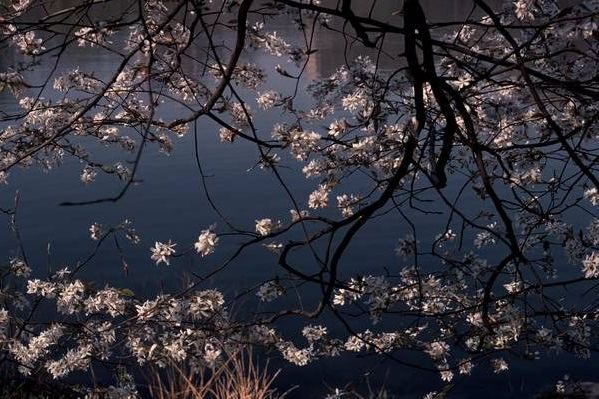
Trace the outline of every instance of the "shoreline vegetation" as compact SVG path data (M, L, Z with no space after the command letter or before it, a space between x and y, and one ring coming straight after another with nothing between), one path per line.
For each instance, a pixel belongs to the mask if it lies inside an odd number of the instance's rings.
M75 386L70 386L48 378L24 378L15 373L12 377L4 373L0 378L0 399L111 399L115 398L188 399L285 399L296 387L281 392L276 386L275 382L281 370L270 370L267 363L261 367L248 349L244 349L225 356L225 362L212 370L193 371L181 364L170 364L162 368L152 367L144 373L146 384L141 384L127 395L113 387L105 388L87 389ZM532 399L599 399L599 383L591 382L559 382L564 384L558 392L553 386L545 389L530 398ZM359 393L353 389L333 389L325 399L402 399L384 388L376 390L368 386L364 393ZM447 399L452 388L451 384L429 399Z
M146 397L158 399L285 399L287 394L279 392L274 383L281 370L270 370L267 362L262 365L260 361L254 358L250 349L244 348L222 355L221 361L212 368L193 369L184 363L171 362L161 367L151 366L131 372L139 377L139 384L134 383L130 375L123 371L115 373L119 383L107 387L99 386L94 388L61 382L44 373L24 378L14 369L11 373L6 370L0 375L0 399L35 398L58 399L87 398L91 399L110 398L132 398Z

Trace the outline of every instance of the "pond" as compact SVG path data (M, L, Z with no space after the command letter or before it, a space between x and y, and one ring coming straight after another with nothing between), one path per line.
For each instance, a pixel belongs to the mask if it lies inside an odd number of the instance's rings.
M151 146L143 152L137 175L138 180L119 201L80 206L60 206L62 202L91 200L116 195L123 185L115 179L99 175L94 184L80 184L81 163L67 157L62 165L46 172L34 168L12 170L8 186L0 186L0 208L10 208L18 191L19 203L17 221L23 244L35 276L42 277L64 266L75 267L76 262L93 253L96 243L89 238L89 228L94 223L110 226L129 219L141 237L141 243L137 246L121 243L127 266L125 271L121 252L113 243L104 244L81 273L98 286L108 284L129 289L139 296L153 296L160 292L173 292L183 287L191 275L206 275L224 260L239 244L239 240L222 238L217 252L213 257L181 256L169 266L155 264L150 258L150 248L155 241L174 241L182 247L192 244L201 230L214 223L223 224L206 197L203 184L207 187L212 200L231 223L253 230L254 219L264 217L287 219L292 205L283 188L269 172L255 166L259 156L254 144L240 140L232 144L220 142L217 124L204 117L199 121L197 151L205 177L204 182L196 164L196 144L192 133L174 140L174 148L168 155ZM398 365L388 358L344 356L321 360L304 367L294 366L274 358L270 367L283 368L276 384L283 390L299 385L288 397L293 398L325 397L329 387L340 387L349 382L359 385L368 381L373 387L384 386L397 397L416 398L443 386L437 374ZM455 381L452 398L481 398L528 397L553 384L567 374L582 380L597 380L597 360L581 361L570 356L556 354L534 362L521 359L510 364L510 372L496 375L490 370L475 370L473 377ZM382 218L366 226L353 243L343 261L343 273L349 276L355 273L366 274L381 267L400 268L401 260L393 253L398 239L411 232L403 219L399 216ZM202 287L219 287L227 298L234 297L269 277L280 273L274 256L262 247L250 249L224 270L202 283ZM320 29L315 38L315 51L307 65L299 93L305 93L307 83L332 74L346 56L351 59L361 52L358 48L347 51L338 34ZM107 76L114 68L115 58L96 49L74 48L63 55L56 73L61 73L77 66L83 71L92 71L97 76ZM318 183L303 178L300 163L284 157L286 167L281 170L296 198L306 198ZM457 21L471 10L464 1L425 1L430 20L448 17ZM0 233L0 255L4 263L19 251L14 235L4 228ZM284 17L270 27L291 43L302 41L301 33ZM286 120L287 116L271 112L256 113L256 128L267 136L274 123ZM248 52L246 60L271 70L278 61L262 52ZM293 91L292 82L271 74L263 86L285 92ZM445 221L441 217L417 219L420 232L436 231ZM4 92L0 94L0 108L7 113L19 108L10 93ZM112 154L109 149L94 143L92 153L105 160L122 158L123 154ZM382 15L389 14L389 20L393 20L397 2L388 1L376 10ZM470 202L465 206L475 212L485 208L473 195L467 195L461 200ZM293 336L299 324L291 320L280 323L281 330ZM0 69L5 69L19 59L13 54L2 54ZM249 300L240 306L239 313L249 312L265 305ZM31 80L41 79L53 66L49 64L36 69L39 76L28 76ZM364 181L356 179L353 187L357 192L369 188ZM418 362L421 357L408 353L401 353L402 360ZM328 315L327 323L332 332L343 329ZM389 43L387 51L402 52L402 43ZM296 102L306 104L312 99L306 94L300 94ZM217 39L227 43L232 37L224 34ZM420 236L421 241L430 243L435 237ZM447 189L450 194L460 189L457 184ZM162 111L175 114L181 110L167 109ZM393 59L382 60L382 68ZM48 98L54 95L50 89L45 94Z

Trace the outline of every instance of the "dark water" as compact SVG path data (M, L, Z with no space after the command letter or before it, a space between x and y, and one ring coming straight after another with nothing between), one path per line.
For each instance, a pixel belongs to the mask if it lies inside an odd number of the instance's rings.
M123 243L129 268L128 275L122 269L120 255L113 244L107 242L83 272L86 279L132 289L136 294L152 296L161 291L173 291L183 286L186 274L193 272L200 275L210 272L234 249L238 241L222 238L217 253L210 257L186 256L173 262L171 266L156 266L150 259L149 247L156 241L174 240L182 248L192 245L200 230L219 220L207 201L201 185L200 174L195 166L193 134L174 141L174 150L169 157L151 146L144 152L138 175L143 182L132 187L119 202L77 207L58 206L62 202L94 199L117 194L121 186L111 177L99 176L96 182L87 187L79 182L82 164L67 158L63 165L46 173L36 169L11 171L10 185L0 187L0 207L8 208L18 190L20 199L18 222L26 251L38 277L69 264L72 269L75 262L90 253L96 244L89 239L88 228L94 221L108 226L130 219L141 236L143 242L136 247ZM241 141L231 144L219 143L218 126L203 118L199 126L199 152L211 196L230 221L252 231L255 218L270 217L286 220L292 205L282 188L270 173L254 167L259 155L254 145ZM353 382L358 386L368 379L373 387L384 385L399 397L418 397L442 386L437 375L395 365L379 358L359 358L343 356L336 359L326 359L303 368L275 361L274 366L284 368L278 383L282 389L300 385L290 397L323 397L327 385L334 388ZM479 398L528 397L568 374L575 378L594 379L598 378L597 360L582 362L567 356L556 356L533 362L520 361L511 363L509 372L496 376L488 368L476 370L473 376L463 381L457 379L452 398ZM343 275L379 273L383 266L398 269L402 266L393 251L398 238L411 232L401 217L388 217L368 225L354 241L343 263ZM229 297L277 273L276 259L261 248L253 248L232 264L222 273L206 282L204 287L217 286ZM316 38L316 51L308 65L305 75L312 80L328 75L343 61L344 49L336 35L320 31ZM90 49L78 49L67 54L61 61L58 72L77 66L84 71L93 71L99 76L110 74L115 62L110 55ZM299 164L289 160L282 172L297 199L305 199L318 183L302 178ZM441 2L429 0L430 20L450 15L457 20L470 10L465 1ZM17 254L16 242L4 227L0 232L0 255L2 262ZM256 114L257 129L266 136L271 126L285 117L272 113ZM287 21L279 21L271 29L276 30L291 43L302 40L299 32L293 29ZM252 52L247 57L269 70L279 61L260 52ZM290 81L271 75L262 91L272 87L283 92L291 90ZM427 218L418 221L420 232L436 231L442 217L438 220ZM103 159L120 158L113 150L95 145L92 153ZM13 98L6 93L0 93L0 107L7 112L16 108ZM394 22L400 17L391 15L397 2L389 2L377 12ZM476 214L484 204L466 196L467 207ZM3 69L15 62L13 54L3 54L0 63ZM292 335L299 324L290 320L281 326ZM351 188L358 192L369 187L357 180ZM399 52L402 44L390 42L388 50ZM383 67L393 67L393 59L383 60ZM359 49L352 49L349 57L360 53ZM413 355L399 353L407 359L414 359ZM329 328L333 331L340 328L332 323ZM424 242L432 237L420 237ZM28 78L40 79L41 75Z

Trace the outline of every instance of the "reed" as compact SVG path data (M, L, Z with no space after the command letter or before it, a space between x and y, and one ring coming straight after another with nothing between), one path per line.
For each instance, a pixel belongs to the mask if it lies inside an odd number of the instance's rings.
M280 371L270 372L267 362L264 367L260 367L256 361L250 349L240 349L224 355L223 361L213 368L194 370L188 366L173 362L162 368L152 368L149 373L149 391L152 398L161 399L283 399L287 393L279 393L273 384Z

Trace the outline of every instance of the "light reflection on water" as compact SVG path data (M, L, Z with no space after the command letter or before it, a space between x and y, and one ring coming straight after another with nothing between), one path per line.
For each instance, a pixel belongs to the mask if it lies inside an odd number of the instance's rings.
M164 241L171 239L182 247L191 244L200 230L218 220L204 196L198 171L195 167L193 138L190 134L182 139L176 139L173 153L169 157L150 147L143 155L139 176L144 182L134 186L120 202L78 207L60 207L61 202L99 198L118 193L120 186L114 179L101 176L89 187L79 183L80 163L68 158L62 166L47 173L34 169L12 171L9 186L0 187L0 206L9 207L17 189L20 196L19 225L29 259L39 275L47 274L48 266L55 270L83 258L92 251L94 244L88 237L88 228L94 222L113 226L128 217L142 236L140 247L125 247L128 275L122 270L120 256L112 244L103 247L85 271L85 276L101 286L108 282L118 287L126 287L141 295L152 295L162 290L172 291L182 287L187 273L203 273L220 263L238 242L222 239L216 255L205 259L189 256L176 260L171 267L156 266L149 258L149 248L155 240ZM251 230L255 218L270 217L286 220L292 204L270 174L253 167L258 159L257 149L251 144L240 141L232 145L219 143L218 126L204 118L199 125L199 153L208 178L207 183L214 200L232 222ZM414 397L440 387L437 376L410 369L393 366L388 362L378 366L376 359L359 359L345 356L340 359L327 359L303 369L276 362L285 369L279 381L281 386L302 385L291 397L308 397L324 390L324 381L331 386L343 385L349 381L357 381L363 373L370 372L373 386L382 383L402 397ZM566 373L583 378L595 378L591 363L562 357L539 362L512 364L512 373L494 377L490 371L475 371L474 377L456 386L457 397L470 398L525 397L558 380ZM396 269L402 266L392 253L397 239L410 232L400 217L387 217L367 226L354 242L345 258L344 272L366 274L371 270L380 270L381 265ZM260 248L250 250L223 273L206 282L205 286L219 286L229 296L277 273L276 259ZM315 42L316 52L307 66L306 77L314 80L332 73L343 59L345 43L341 43L338 35L321 32ZM114 66L112 57L96 50L79 49L69 53L62 61L59 72L74 66L101 76L108 74ZM298 163L291 161L282 172L297 198L305 199L317 183L301 177ZM438 8L439 1L428 0L431 21L451 14L457 19L469 11L459 0ZM272 113L262 113L255 117L259 133L268 137L272 124L286 118ZM16 253L16 244L5 228L0 234L0 252L3 262ZM302 41L302 36L286 20L273 25L289 42ZM272 73L263 90L274 88L284 92L292 89L291 82ZM259 52L250 52L247 60L271 69L278 61ZM17 108L8 93L0 93L0 107L6 112ZM393 14L396 2L389 2L379 12L388 14L391 23L401 17ZM118 158L113 152L96 145L93 150L104 159ZM422 231L435 231L436 222L426 219L421 222ZM401 52L401 42L388 42L389 55ZM297 321L287 321L281 325L290 332L297 330ZM15 62L8 53L0 62L3 69ZM394 67L392 57L382 58L382 67ZM476 211L483 206L470 196L472 208ZM359 54L358 49L351 49L348 59ZM365 186L358 181L353 188L358 191ZM300 96L299 103L307 104L308 98ZM178 113L175 108L162 112ZM415 360L414 356L406 355L406 359Z

